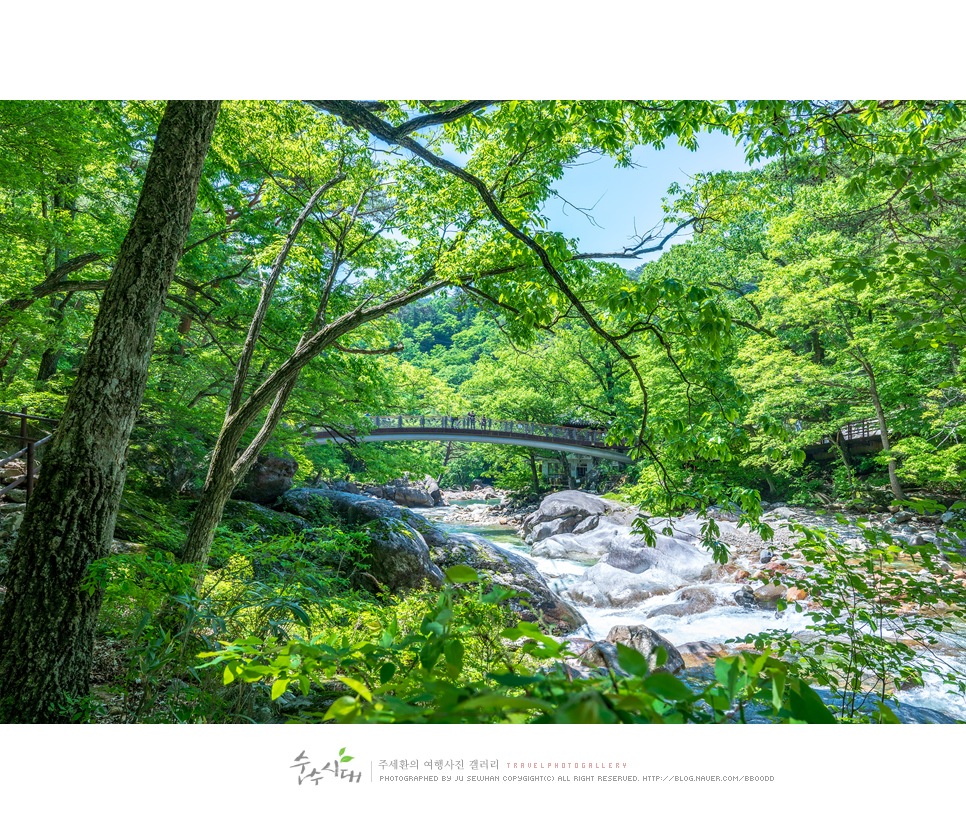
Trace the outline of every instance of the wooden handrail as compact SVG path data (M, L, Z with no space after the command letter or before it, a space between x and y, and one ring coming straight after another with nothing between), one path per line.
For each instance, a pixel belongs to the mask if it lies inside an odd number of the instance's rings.
M40 421L57 425L59 423L59 419L55 419L44 416L26 414L26 411L20 412L12 412L4 410L0 410L0 415L5 415L23 419Z
M19 413L0 410L0 415L19 418L21 422L21 431L19 436L9 435L0 435L19 441L24 445L21 449L0 461L0 468L26 453L26 472L4 488L0 490L0 497L26 482L26 500L29 500L32 494L35 475L40 468L35 459L35 450L53 437L53 432L40 439L34 439L28 438L27 427L27 421L37 421L56 425L59 420L37 415L30 415L25 409Z

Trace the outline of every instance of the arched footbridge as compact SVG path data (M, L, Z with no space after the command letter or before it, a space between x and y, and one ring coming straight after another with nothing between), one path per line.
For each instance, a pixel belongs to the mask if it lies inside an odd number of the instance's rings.
M312 433L313 442L319 444L328 443L400 441L453 441L513 445L548 451L576 453L626 464L633 463L624 446L608 446L606 442L606 431L568 426L551 425L515 420L504 420L468 416L457 418L445 416L397 415L393 416L368 416L373 428L365 435L357 435L354 431L325 430Z
M516 420L504 420L466 416L462 417L407 415L369 416L373 428L364 435L358 435L352 430L323 430L312 433L313 444L329 443L400 441L454 441L513 445L548 451L576 453L626 464L633 463L626 447L608 445L605 430L546 424ZM837 434L834 442L828 437L804 448L810 459L819 460L834 457L834 443L841 443L857 454L880 451L882 445L877 420L872 419L845 424Z

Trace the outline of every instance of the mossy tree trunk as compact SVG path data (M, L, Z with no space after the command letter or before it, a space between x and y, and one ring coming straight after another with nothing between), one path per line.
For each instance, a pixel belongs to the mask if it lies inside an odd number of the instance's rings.
M71 702L88 692L93 636L103 592L87 588L91 563L109 554L126 471L125 455L130 433L145 390L153 342L162 305L184 247L196 201L200 179L219 108L219 101L169 102L162 119L131 226L121 246L95 322L88 349L57 430L46 453L40 478L27 507L8 573L6 599L0 607L0 715L8 722L54 722L66 719Z

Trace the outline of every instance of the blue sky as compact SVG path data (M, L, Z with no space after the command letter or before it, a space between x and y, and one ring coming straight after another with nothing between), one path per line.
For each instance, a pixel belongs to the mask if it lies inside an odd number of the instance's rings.
M580 250L584 252L619 251L628 244L635 232L643 234L662 219L662 200L672 182L684 185L691 176L703 172L749 169L742 149L729 137L719 134L705 134L700 137L698 150L692 151L676 144L669 144L662 150L641 147L633 156L639 167L619 169L608 158L598 158L587 164L569 169L556 187L563 198L581 208L590 209L598 228L581 213L558 199L547 203L544 213L551 221L551 229L580 240ZM636 267L634 260L614 260L627 267ZM658 253L642 256L641 261L658 258ZM688 238L685 233L674 238L680 242Z

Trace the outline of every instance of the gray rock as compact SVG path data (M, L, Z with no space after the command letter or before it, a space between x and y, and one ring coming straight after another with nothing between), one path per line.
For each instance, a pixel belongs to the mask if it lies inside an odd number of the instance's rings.
M754 592L748 585L743 585L732 595L737 605L747 608L754 609L758 607Z
M900 524L908 522L917 515L909 511L900 511L895 514L890 521Z
M661 672L675 674L683 670L685 666L683 658L677 648L668 640L648 627L641 625L626 626L620 625L612 628L608 634L607 641L615 644L619 643L636 650L647 658L649 668L651 672ZM656 664L658 648L663 648L667 655L667 661L659 668Z
M544 498L540 505L524 523L524 527L529 530L534 525L559 519L575 517L579 520L591 515L602 515L607 513L609 509L608 502L601 498L579 491L570 490L552 494Z
M567 517L569 518L557 519L540 523L533 526L532 532L529 538L534 543L558 534L569 533L573 531L580 520L576 517Z
M448 536L437 527L422 516L407 509L400 509L401 517L408 525L419 533L430 547L433 548L446 545Z
M509 601L509 607L524 621L536 621L540 616L546 622L557 627L564 633L572 632L585 625L587 621L577 609L553 592L533 563L528 559L510 550L474 534L466 533L447 534L446 546L434 549L437 561L447 568L457 564L468 565L490 582L519 591L523 596Z
M429 548L422 536L401 519L381 518L370 523L367 528L370 536L367 565L368 572L391 591L420 588L427 582L434 587L441 587L443 583L443 573L431 560Z
M284 494L279 502L281 509L307 519L309 523L326 521L330 510L339 513L351 523L366 527L370 534L369 552L371 559L369 573L388 590L393 591L419 587L426 582L435 587L442 586L443 575L431 559L425 533L432 542L445 542L445 534L408 509L402 508L388 501L332 489L296 488ZM363 581L358 584L376 587Z
M784 598L788 589L782 586L769 583L754 590L754 599L760 605L768 607L775 607L780 599Z
M722 597L714 589L707 586L691 586L679 590L670 598L672 601L649 612L647 616L652 617L663 615L682 617L703 613L718 605L727 605L731 604L730 598Z
M361 493L360 489L355 482L339 480L331 483L329 489L339 492L343 492L358 495Z
M298 463L290 456L265 454L258 457L241 483L231 494L234 499L262 504L270 504L275 502L279 496L292 488L293 479L298 469Z
M311 521L327 521L331 510L343 516L351 523L361 525L379 518L390 518L401 519L403 516L401 508L389 501L335 489L295 488L285 493L279 500L279 509L302 517Z
M432 507L436 504L433 499L425 490L415 487L405 487L397 485L394 489L393 499L398 504L410 507Z
M601 562L586 570L579 581L564 592L566 597L582 604L597 607L624 607L637 604L655 595L667 593L681 586L682 581L674 575L657 569L638 574Z
M433 501L436 506L443 500L442 492L437 481L427 474L423 481L423 488L428 494Z
M538 542L533 549L533 555L587 562L597 562L634 573L641 573L654 567L682 577L682 581L696 581L711 560L711 556L697 541L700 534L700 525L696 522L683 522L676 520L669 524L664 520L647 520L656 532L654 546L648 546L643 535L632 533L629 528L616 524L608 517L602 517L596 529L580 534L562 534ZM665 536L661 530L668 525L672 531L672 536Z
M773 550L765 548L767 549L761 551L759 558L760 564L765 564L769 563L772 559L774 555Z
M593 515L587 517L574 526L572 532L575 534L581 534L595 529L599 526L600 519L600 515Z
M620 667L617 649L613 643L605 641L599 641L594 643L581 654L581 660L594 666L612 671L617 675L626 677L630 675Z

